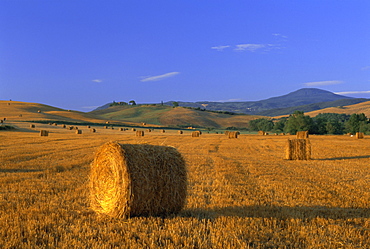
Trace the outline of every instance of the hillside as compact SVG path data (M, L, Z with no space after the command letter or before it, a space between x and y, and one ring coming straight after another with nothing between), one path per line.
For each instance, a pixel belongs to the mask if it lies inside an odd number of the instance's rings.
M10 121L37 121L44 122L48 121L59 122L82 123L105 123L106 120L91 114L82 112L65 110L47 105L42 104L25 102L15 101L0 101L0 117L1 119L5 118ZM131 126L135 124L130 123Z
M286 108L312 104L324 102L330 102L334 101L347 99L348 100L352 98L346 96L338 95L328 91L315 88L303 88L285 95L280 96L258 101L238 102L211 102L207 101L193 102L178 102L180 106L199 108L205 108L208 110L221 111L225 111L239 113L243 113L257 115L265 115L261 112L268 110ZM172 101L165 103L168 105L172 105ZM269 115L273 116L276 114L271 114Z
M331 113L348 114L363 113L368 117L370 117L370 101L365 101L367 102L364 102L352 105L337 107L332 107L314 111L305 113L305 114L310 116L313 117L319 114L320 113Z
M363 102L368 101L368 99L360 98L353 98L349 99L341 99L333 101L316 103L305 105L283 108L272 109L264 111L258 113L258 115L267 116L274 117L272 116L287 115L292 114L293 112L299 110L297 111L309 112L318 110L331 107L335 107L351 105L356 104Z
M258 118L258 116L244 115L233 115L197 110L180 107L175 108L164 105L138 105L136 106L114 106L106 109L93 111L89 113L104 119L111 120L123 120L133 122L144 122L150 124L181 127L201 127L220 128L224 128L233 126L238 127L246 127L250 120Z

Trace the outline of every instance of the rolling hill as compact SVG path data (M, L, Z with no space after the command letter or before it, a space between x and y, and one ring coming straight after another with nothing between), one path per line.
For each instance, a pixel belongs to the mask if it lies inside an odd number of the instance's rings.
M166 105L143 105L131 106L125 105L127 106L113 106L105 109L93 111L89 113L108 120L123 120L132 122L153 124L166 126L181 127L199 127L224 128L233 126L236 127L246 127L249 121L260 117L261 116L243 115L232 115L228 114L197 110L181 107L174 108Z
M238 102L212 102L208 101L192 102L178 102L180 106L199 108L206 108L207 110L224 111L257 115L275 116L285 114L290 114L290 108L299 106L311 105L313 104L327 102L325 107L339 105L334 101L347 100L346 104L358 103L366 99L357 99L332 93L328 91L315 88L303 88L285 95L258 101ZM173 101L164 103L172 106ZM305 109L311 111L310 106ZM279 114L274 112L274 110L280 112ZM285 111L284 108L288 108ZM284 111L287 113L282 113Z
M319 114L320 113L330 113L349 114L349 115L352 114L358 113L356 114L363 113L368 117L370 117L370 101L365 101L367 102L364 102L352 105L336 107L331 107L314 111L305 113L305 114L310 116L313 117Z

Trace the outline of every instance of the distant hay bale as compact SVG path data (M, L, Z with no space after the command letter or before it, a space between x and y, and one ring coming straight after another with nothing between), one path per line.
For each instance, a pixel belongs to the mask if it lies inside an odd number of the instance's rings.
M137 132L136 130L136 136L139 137L143 137L144 135L144 131L142 131L138 130Z
M77 130L80 129L76 126L77 127L73 127Z
M105 129L108 129L108 126L104 126Z
M309 137L308 131L299 131L296 133L297 139L305 139Z
M130 129L135 132L137 130L134 128Z
M111 129L114 130L114 127L112 125Z
M287 140L286 151L286 159L289 160L310 160L311 158L311 144L309 139L289 139Z
M90 131L90 132L95 133L96 131L96 129L95 128L91 128Z
M285 133L280 133L280 135L285 135Z
M124 131L124 128L119 128L119 131Z
M87 128L91 128L90 124L89 126L88 124Z
M144 126L147 124L144 122L141 124Z
M363 139L364 137L364 133L362 132L356 132L356 138L359 139Z
M50 131L44 130L40 130L40 136L48 136L49 132Z
M163 129L162 128L161 133L165 133L165 130Z
M3 120L0 120L0 123L3 123Z
M8 118L3 118L4 121L8 120L6 119Z
M179 129L178 134L183 134L183 132L184 131L180 130Z
M31 123L30 128L35 128L35 126L36 125L32 124Z
M230 132L230 131L227 130L223 133L227 136L228 136Z
M19 114L19 117L22 117L22 114Z
M104 122L107 124L109 124L109 121Z
M62 128L66 128L66 125L64 124L63 123Z
M53 123L54 127L55 126L59 125L57 123Z
M41 113L41 110L36 111L39 113Z
M270 134L268 132L264 132L264 136L265 134L266 136Z
M200 137L201 134L200 131L193 131L191 135L193 137Z
M99 148L91 165L90 180L90 204L92 209L98 213L117 218L127 218L135 216L164 216L172 213L176 214L184 207L187 193L187 176L185 162L180 153L173 147L149 145L145 144L120 144L116 142L108 142Z
M238 131L231 131L233 132L229 132L228 137L229 139L234 138L238 138L238 135L240 135L240 132Z
M76 132L74 133L78 134L82 134L82 130L76 130Z
M150 129L145 130L148 132L152 132L152 130Z
M70 126L69 125L68 130L73 130L74 128L74 126Z

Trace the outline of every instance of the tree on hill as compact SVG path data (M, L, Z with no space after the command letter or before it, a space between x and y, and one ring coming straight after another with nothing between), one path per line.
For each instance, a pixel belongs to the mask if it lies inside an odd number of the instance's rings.
M133 100L132 100L128 102L130 103L128 104L135 105L136 105L136 102Z
M173 107L178 107L179 105L179 103L175 101L173 102L172 103Z
M312 134L313 126L313 121L310 116L304 115L304 111L295 111L294 113L290 115L286 122L284 129L285 132L293 134L296 134L297 131L308 131Z
M363 112L360 114L352 114L349 119L345 124L346 131L351 133L354 134L357 132L368 132L370 129L370 127L368 119Z
M271 131L273 129L274 125L273 121L269 119L262 118L260 119L251 120L249 123L249 129L253 131L260 131L258 130L267 131Z

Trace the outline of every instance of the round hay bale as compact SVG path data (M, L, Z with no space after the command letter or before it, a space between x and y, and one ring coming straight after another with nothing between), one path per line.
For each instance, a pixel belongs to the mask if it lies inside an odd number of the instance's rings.
M96 131L96 129L95 128L91 128L90 131L90 132L95 133Z
M82 130L76 130L76 132L74 133L78 134L82 134Z
M119 128L119 131L124 131L124 128Z
M137 130L134 128L130 129L135 132Z
M62 128L66 128L66 125L64 124L63 123Z
M165 133L165 130L163 129L162 128L161 133Z
M49 132L50 131L44 130L40 130L40 136L48 136Z
M30 128L35 128L35 126L36 125L32 124L31 123Z
M193 136L191 137L200 137L201 132L199 131L193 131L191 135Z
M183 134L183 132L184 131L180 130L179 129L178 134Z
M36 111L39 113L41 113L41 110Z
M238 135L240 135L240 132L238 131L232 131L228 133L228 137L229 139L232 138L238 138Z
M144 131L142 131L138 130L137 132L136 130L136 136L139 137L143 137L144 135Z
M91 165L90 180L90 200L91 208L98 213L107 215L112 217L123 218L135 216L159 216L173 213L177 213L184 207L187 193L187 178L185 162L180 153L173 147L149 145L145 144L120 144L116 142L108 142L100 147L96 152L94 160Z

